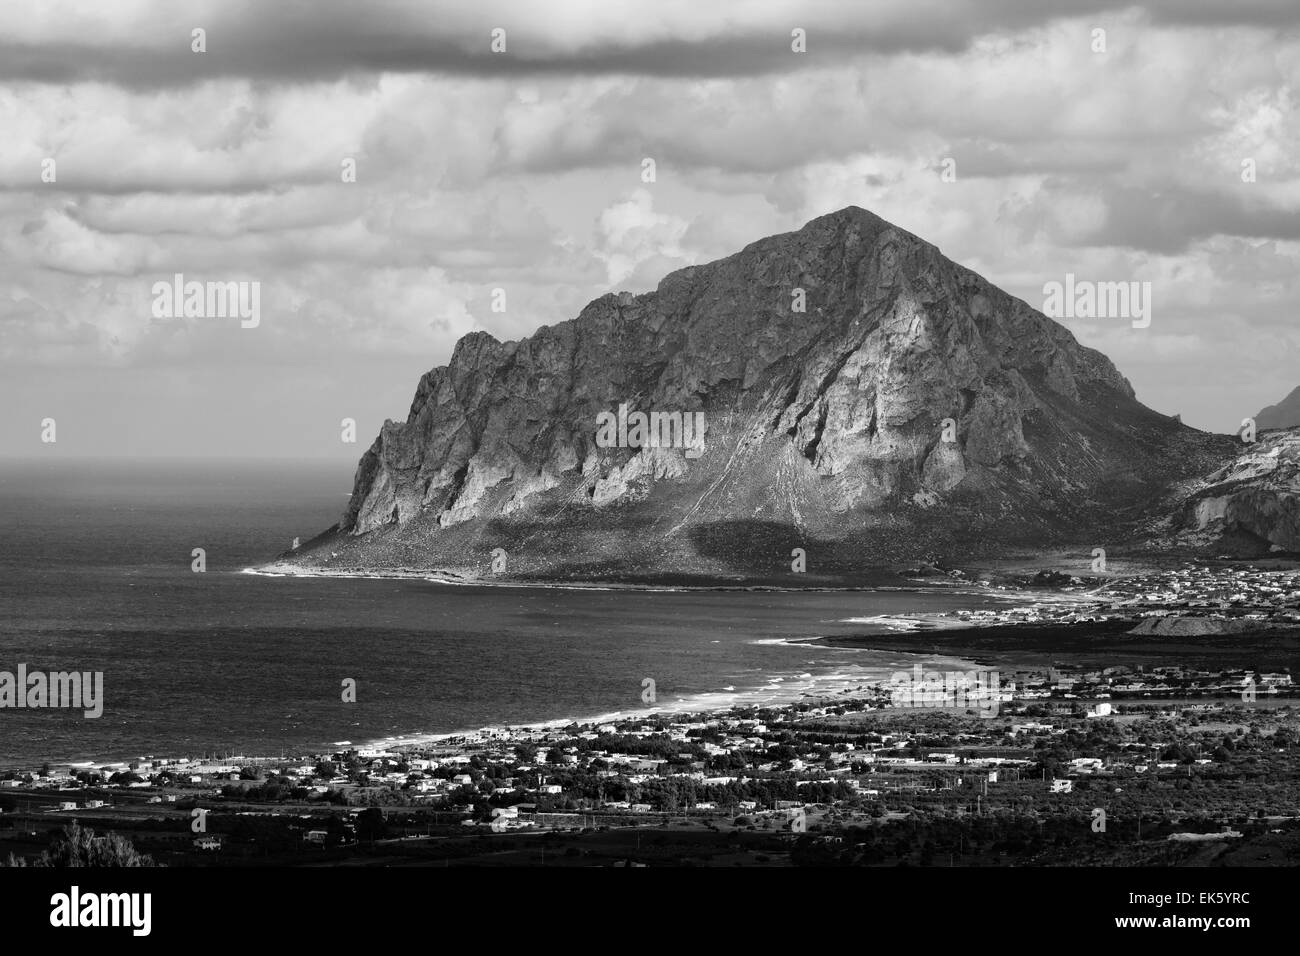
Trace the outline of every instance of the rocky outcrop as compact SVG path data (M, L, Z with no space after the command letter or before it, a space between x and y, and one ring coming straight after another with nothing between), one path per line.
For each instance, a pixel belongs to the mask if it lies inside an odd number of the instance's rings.
M1276 551L1300 553L1300 428L1263 434L1258 441L1249 444L1239 443L1239 454L1222 467L1179 488L1172 507L1178 545L1210 548L1252 555Z
M1255 418L1258 429L1282 429L1300 426L1300 387L1296 387L1282 402L1265 408L1258 413Z
M544 328L518 342L500 342L482 331L462 338L447 365L423 375L405 422L387 422L357 468L354 491L337 529L296 552L293 561L335 566L406 566L485 569L495 549L507 551L512 573L576 578L621 574L702 574L744 577L789 571L793 547L805 548L809 568L844 574L934 550L1075 537L1159 496L1168 481L1207 470L1225 458L1227 443L1141 406L1129 384L1104 355L1080 345L1067 329L943 256L936 247L860 208L849 207L788 234L762 239L727 259L674 272L647 295L607 295L589 304L575 320ZM689 456L667 429L661 447L607 447L598 425L622 406L625 412L703 414L704 436Z
M1129 633L1134 635L1178 637L1196 637L1240 634L1267 629L1273 625L1256 620L1206 616L1196 616L1171 614L1145 617Z

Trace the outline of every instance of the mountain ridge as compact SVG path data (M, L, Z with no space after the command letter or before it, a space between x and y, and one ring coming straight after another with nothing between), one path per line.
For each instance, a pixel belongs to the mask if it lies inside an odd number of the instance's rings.
M1268 406L1261 410L1256 416L1257 427L1261 429L1279 429L1300 426L1300 386L1298 386L1281 401L1274 405Z

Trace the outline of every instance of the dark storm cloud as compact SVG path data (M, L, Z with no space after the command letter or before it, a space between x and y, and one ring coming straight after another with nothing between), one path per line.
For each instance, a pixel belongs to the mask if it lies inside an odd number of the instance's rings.
M1106 189L1102 194L1107 211L1104 224L1080 237L1078 245L1112 245L1170 254L1182 252L1195 242L1217 235L1257 239L1300 240L1300 210L1269 204L1249 194L1254 185L1241 184L1239 194L1173 188L1162 190L1127 188Z
M646 4L590 6L559 3L455 5L363 4L329 2L161 7L134 29L106 37L95 30L79 28L74 18L47 17L40 28L0 30L0 80L63 84L96 80L137 89L164 88L229 77L291 82L333 79L353 73L434 73L477 76L616 74L699 77L725 77L787 72L856 56L910 52L960 52L979 36L1011 34L1066 17L1101 16L1137 7L1158 24L1208 26L1243 25L1274 29L1300 26L1300 4L1292 0L1153 0L1137 5L1117 0L915 0L845 5L832 0L740 7L663 3L652 11ZM808 30L808 54L792 55L789 31L795 26ZM637 14L646 26L620 28L612 14L624 8ZM507 29L507 53L489 50L490 31L497 26ZM207 30L207 53L190 52L190 27ZM67 29L47 28L45 22L68 23Z

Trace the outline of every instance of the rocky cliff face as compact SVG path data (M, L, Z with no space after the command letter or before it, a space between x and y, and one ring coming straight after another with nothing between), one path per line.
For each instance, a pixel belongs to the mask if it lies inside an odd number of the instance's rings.
M1296 387L1282 402L1265 408L1256 415L1256 424L1259 429L1280 429L1300 426L1300 387Z
M747 577L788 574L796 546L806 550L808 571L843 576L935 549L970 552L1000 544L1081 538L1160 495L1168 481L1214 468L1229 454L1228 444L1145 408L1112 363L1045 316L944 257L937 248L860 208L849 207L788 234L762 239L727 259L671 273L652 293L607 295L589 304L577 318L505 344L480 331L460 340L449 363L421 378L406 422L388 422L358 465L353 494L338 527L295 554L295 562L334 567L422 567L488 571L493 550L503 549L510 574L563 578L665 574ZM599 425L622 405L630 412L703 413L704 434L694 447L602 447Z
M1202 478L1192 479L1174 488L1169 525L1175 535L1172 543L1179 547L1228 552L1239 556L1257 556L1276 551L1300 554L1300 428L1271 432L1252 444L1239 444L1236 458Z

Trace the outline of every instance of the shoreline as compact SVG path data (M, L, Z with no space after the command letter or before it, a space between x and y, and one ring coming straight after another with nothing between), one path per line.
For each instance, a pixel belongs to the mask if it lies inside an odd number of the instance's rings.
M679 587L442 579L428 572L405 569L381 572L283 570L279 572L249 568L237 573L335 578L405 579L472 586L588 590L659 590L679 593L692 590L865 591L960 594L1005 603L1007 607L871 615L843 620L873 628L860 634L815 635L764 640L797 648L822 647L857 650L904 659L895 670L930 660L959 671L990 667L1015 669L1049 664L1064 656L1076 665L1093 657L1104 667L1119 660L1150 661L1172 655L1210 660L1225 656L1270 662L1277 670L1300 666L1300 610L1289 614L1296 622L1282 629L1199 635L1131 634L1136 622L1154 615L1216 616L1215 608L1190 603L1193 593L1149 594L1159 583L1143 577L1113 579L1096 587L1049 590L971 585L970 581L860 588ZM645 710L616 710L576 717L567 715L509 724L500 723L465 729L370 736L365 747L420 747L457 739L482 739L486 733L504 734L678 715L714 714L749 707L791 707L810 700L849 702L869 696L890 674L892 664L859 665L848 661L828 663L817 676L795 665L739 692L733 687L695 693ZM1298 589L1287 598L1276 593L1282 577L1290 588L1300 584L1300 575L1253 570L1261 590L1250 605L1257 609L1272 605L1280 613L1300 597ZM1195 568L1161 575L1174 583L1196 574L1209 574L1200 591L1233 591L1250 586L1244 580L1252 571L1224 574ZM74 762L60 761L57 765L86 764L84 755ZM300 748L338 745L321 742Z
M543 718L516 723L490 723L471 728L375 736L286 747L282 755L241 753L227 757L209 756L195 757L154 754L101 759L80 755L74 760L34 760L28 763L0 763L0 772L35 772L41 764L48 763L52 771L127 770L131 762L198 760L210 764L224 764L237 759L250 763L267 763L319 756L345 749L394 751L485 740L573 727L591 729L599 725L671 717L700 717L753 708L784 709L815 702L819 707L868 698L876 686L887 683L892 674L918 664L952 670L970 670L977 666L975 662L951 655L884 647L875 652L892 658L885 664L855 664L851 660L830 665L824 674L812 674L805 665L767 677L766 683L739 689L732 687L694 693L641 709L622 709L586 715ZM769 643L808 648L822 637L772 639ZM872 648L852 648L872 652Z
M807 672L807 666L793 666L768 678L768 682L739 690L725 688L703 691L646 710L612 710L590 715L545 717L519 723L497 723L468 728L363 737L346 745L368 749L430 745L453 739L482 738L485 731L522 733L572 725L591 726L603 723L676 715L684 716L721 713L748 707L786 708L811 700L846 702L871 696L873 685L883 683L897 670L905 670L920 661L954 670L970 670L978 664L960 655L884 646L845 645L836 648L868 651L903 658L898 667L837 662L815 677ZM1076 594L975 585L968 581L920 579L907 585L787 588L760 586L673 587L616 583L594 584L443 579L426 572L407 569L380 572L306 571L295 567L291 572L247 568L229 573L271 577L315 577L331 579L407 580L450 585L552 590L662 592L673 593L732 591L761 591L777 593L822 592L875 592L960 595L1019 607L1076 604L1082 599ZM863 616L862 622L881 628L881 637L902 630L961 627L962 623L942 620L943 611ZM95 766L123 769L132 761L171 759L154 753L148 757L143 753L106 759L79 754L74 761L34 759L27 763L0 761L1 770L28 769L46 762L60 768ZM824 634L762 640L804 651L824 641ZM322 741L284 748L286 753L342 746L341 742ZM275 761L279 756L243 754L247 760L258 762Z
M234 573L264 577L318 578L352 580L407 580L466 587L518 588L587 591L632 591L678 593L697 591L704 592L838 592L954 590L938 587L864 584L860 585L815 585L792 587L770 584L728 584L719 579L714 584L680 584L593 580L564 582L535 579L469 576L446 572L403 568L375 570L307 568L296 566L262 565L243 568ZM985 593L993 588L969 587L970 593Z
M588 729L604 724L668 717L717 715L750 708L782 709L816 701L820 706L857 700L869 696L877 685L886 684L892 674L918 663L953 670L970 670L977 664L955 656L888 648L876 652L911 659L878 665L838 664L827 674L814 675L804 670L801 674L771 676L766 684L743 690L705 691L641 710L625 709L578 717L561 717L518 723L492 724L446 732L413 733L368 739L357 747L393 749L429 746L453 740L466 740L518 733L532 733L574 726ZM770 642L806 647L820 638L777 639ZM865 673L844 673L853 668L864 669Z
M720 578L709 584L678 584L604 580L574 581L468 576L447 572L405 568L375 570L307 568L272 564L244 567L230 573L260 577L355 580L389 580L412 581L463 587L506 588L551 590L670 593L713 592L822 593L888 592L895 593L937 593L992 597L1020 601L1040 601L1045 604L1094 602L1093 592L1067 592L949 578L913 577L891 572L888 579L908 582L904 584L818 585L796 586L762 583L726 583Z
M591 715L545 717L520 723L493 723L470 728L361 737L358 741L319 742L286 749L316 754L316 749L345 746L366 749L410 748L511 733L528 733L569 726L593 727L599 724L677 715L684 716L717 714L750 707L787 708L813 700L847 702L866 698L896 670L905 670L918 662L953 670L969 670L981 664L965 655L893 646L874 647L859 643L830 643L835 639L817 635L763 640L770 643L805 649L820 645L900 657L896 665L864 665L847 661L826 667L826 672L815 676L800 666L769 677L766 683L741 689L725 688L699 692L646 709L605 711ZM977 585L965 580L920 578L906 585L842 587L710 586L660 586L617 582L567 583L485 580L439 576L430 572L405 569L378 571L336 571L295 567L276 570L263 566L246 568L231 573L270 577L425 581L433 584L553 590L662 592L667 593L753 591L780 593L819 592L877 592L964 595L1029 607L1077 605L1086 599L1078 594ZM963 622L946 617L949 612L916 612L864 616L860 622L880 628L879 637L969 627ZM169 760L156 754L103 759L81 755L71 761L48 761L52 767L84 769L88 766L123 769L134 760ZM245 759L255 762L276 761L280 756L243 754ZM29 764L0 764L5 771L28 768Z

